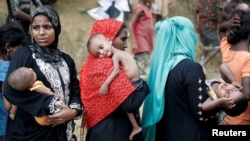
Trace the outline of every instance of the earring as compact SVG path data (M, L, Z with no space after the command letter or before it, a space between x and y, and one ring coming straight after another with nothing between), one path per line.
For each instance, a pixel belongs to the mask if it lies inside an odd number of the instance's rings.
M7 51L7 55L10 55L8 54L12 51L8 49Z

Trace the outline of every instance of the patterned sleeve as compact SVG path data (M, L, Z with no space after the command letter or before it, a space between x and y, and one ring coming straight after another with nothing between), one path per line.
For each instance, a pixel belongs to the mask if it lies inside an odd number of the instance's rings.
M41 1L42 0L32 0L32 1L36 8L37 7L42 6L43 5Z
M223 0L217 0L216 3L217 3L217 7L221 9L223 8Z
M20 0L10 0L10 7L13 14L14 12L20 10Z
M202 122L203 121L207 121L211 119L215 120L214 119L219 113L219 109L217 109L210 111L202 111L201 106L204 101L208 98L208 88L206 84L205 83L205 79L206 79L201 66L198 64L192 64L192 66L187 68L185 74L185 80L186 90L188 94L189 103L190 103L193 114L196 119Z

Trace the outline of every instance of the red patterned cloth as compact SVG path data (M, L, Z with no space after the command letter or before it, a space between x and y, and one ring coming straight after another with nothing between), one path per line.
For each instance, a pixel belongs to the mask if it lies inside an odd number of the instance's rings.
M92 127L106 117L116 109L135 89L134 87L122 68L120 66L120 71L119 73L109 86L109 89L107 94L103 96L99 96L99 90L101 86L113 70L113 65L112 58L96 58L90 55L89 54L81 70L80 75L81 100L83 104L85 112L83 117L82 126L87 125L87 129ZM94 24L90 36L91 36L97 33L101 33L111 40L113 40L119 31L123 23L119 21L112 19L105 19L103 20L97 20Z
M106 95L102 96L99 95L99 90L101 86L107 78L113 69L112 58L95 58L89 55L86 62L82 68L81 73L80 79L81 97L82 102L84 106L85 113L84 114L84 120L86 120L82 122L87 124L87 128L90 128L96 124L110 114L136 89L131 83L129 79L121 67L119 74L112 82L109 87L108 93Z
M115 37L119 31L121 27L123 24L123 22L118 21L114 19L102 19L104 20L99 20L95 21L95 22L92 28L90 35L91 36L98 33L105 34L103 35L113 41Z

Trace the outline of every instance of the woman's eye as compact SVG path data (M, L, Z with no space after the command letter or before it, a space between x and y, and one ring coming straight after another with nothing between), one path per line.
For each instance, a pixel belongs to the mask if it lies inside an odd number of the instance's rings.
M35 30L39 30L39 27L37 26L33 26L32 29Z
M43 27L47 30L49 30L53 27L51 26L45 26Z

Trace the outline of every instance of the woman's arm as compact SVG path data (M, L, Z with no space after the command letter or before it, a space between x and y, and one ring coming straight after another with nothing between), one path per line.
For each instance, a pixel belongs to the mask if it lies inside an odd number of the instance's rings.
M67 105L63 105L59 104L57 105L56 106L56 107L61 109L61 111L60 112L56 114L50 115L47 117L49 118L47 122L48 122L49 125L55 126L66 123L67 122L73 119L78 115L79 111L76 109L69 108Z
M202 107L201 105L203 111L210 111L216 109L222 105L225 104L225 105L228 104L233 103L233 100L230 98L228 98L224 97L213 100L213 99L209 97L204 103L203 101Z
M142 104L145 98L150 92L150 90L147 83L144 80L143 85L143 87L139 90L137 90L137 89L130 94L126 100L122 103L121 107L124 111L129 112L137 112L137 111Z
M80 118L83 112L82 101L81 103L80 95L80 91L79 80L77 76L77 73L74 60L68 55L64 53L63 55L69 67L70 71L70 92L69 107L72 109L76 109L77 113L77 117L75 115L75 119L76 118Z
M197 120L202 122L206 120L204 119L211 119L211 117L213 117L219 112L219 108L214 109L209 111L203 111L201 105L204 101L205 102L208 97L208 92L207 87L205 83L205 76L203 72L202 68L199 64L195 63L193 63L186 67L185 71L182 72L184 73L183 75L184 85L186 90L190 105L191 110L194 116Z

